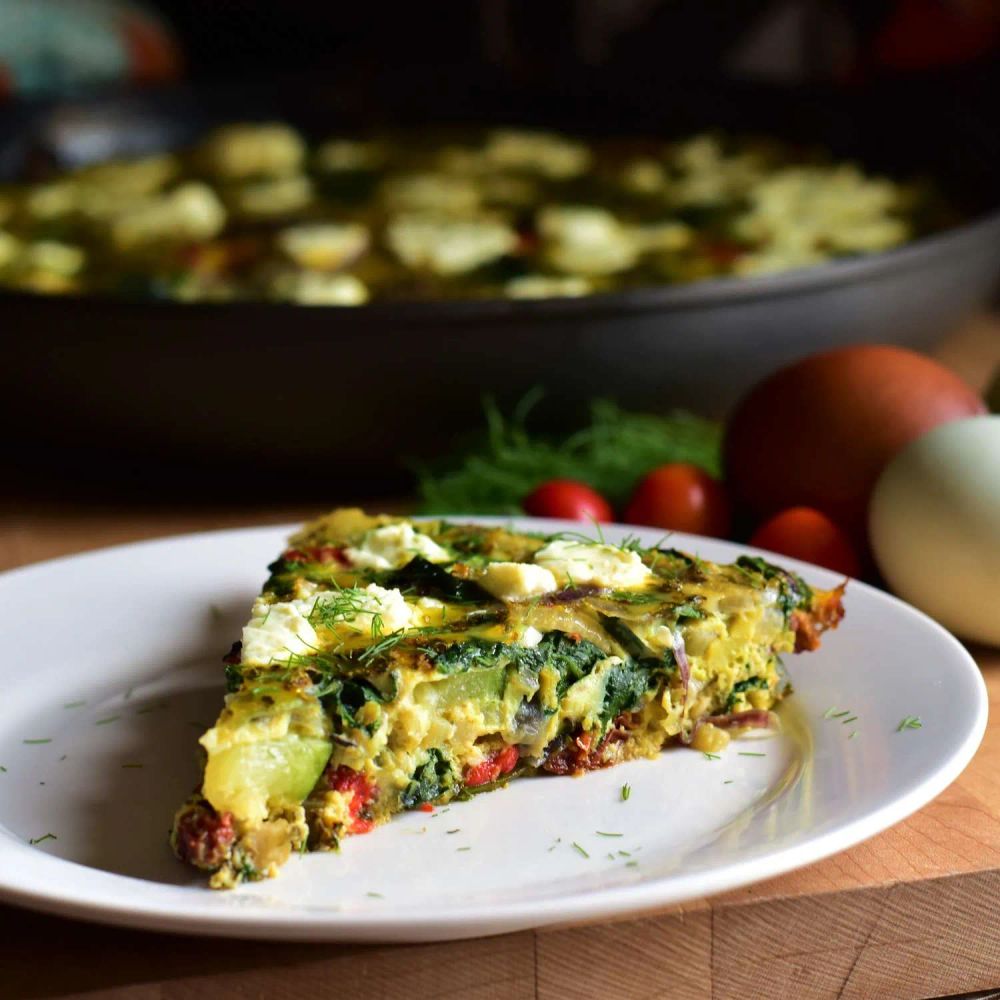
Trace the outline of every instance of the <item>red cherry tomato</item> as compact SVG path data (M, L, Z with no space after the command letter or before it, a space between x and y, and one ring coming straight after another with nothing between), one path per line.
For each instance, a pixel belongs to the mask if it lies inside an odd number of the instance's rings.
M861 568L859 558L847 533L823 513L810 507L793 507L780 512L759 526L749 540L752 545L825 567L848 576L859 576Z
M722 485L698 467L687 463L672 463L654 469L639 483L624 513L625 522L724 538L730 529L730 505Z
M524 509L529 514L535 516L606 522L613 520L613 510L605 498L582 482L569 479L554 479L542 484L526 497L523 502Z

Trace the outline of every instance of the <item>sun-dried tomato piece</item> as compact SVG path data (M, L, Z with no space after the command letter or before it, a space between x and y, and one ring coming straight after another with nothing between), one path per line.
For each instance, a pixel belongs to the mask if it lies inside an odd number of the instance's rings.
M204 870L214 870L221 866L228 856L236 835L233 823L233 815L229 812L218 813L206 802L194 804L176 820L174 834L175 851L180 859Z

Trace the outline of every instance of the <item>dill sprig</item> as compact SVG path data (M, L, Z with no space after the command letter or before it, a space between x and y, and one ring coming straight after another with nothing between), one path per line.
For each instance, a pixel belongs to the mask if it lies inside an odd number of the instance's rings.
M907 729L918 729L922 728L922 720L917 716L908 716L903 718L897 727L896 732L900 732Z
M336 586L332 590L322 593L315 601L307 619L311 625L333 630L339 625L354 621L360 614L372 612L372 597L362 588L354 586L345 588ZM381 615L374 613L372 617L372 632L373 638L381 633ZM376 633L376 621L380 629Z
M624 503L638 480L655 466L671 462L690 462L717 476L720 472L720 426L685 413L662 415L627 413L610 400L593 401L587 426L564 438L538 436L526 428L527 417L539 398L539 393L528 394L507 418L491 399L483 401L488 431L445 466L437 469L417 468L421 510L426 513L522 513L521 500L540 483L551 478L570 478L583 481L606 496L615 506Z

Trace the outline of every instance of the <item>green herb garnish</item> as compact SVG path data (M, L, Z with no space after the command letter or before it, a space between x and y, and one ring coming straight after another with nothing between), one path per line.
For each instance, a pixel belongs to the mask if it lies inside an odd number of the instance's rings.
M764 757L767 755L761 752L752 752L742 751L737 754L741 756L754 757Z
M721 755L705 751L703 755L707 760L713 761L721 759Z
M637 481L653 467L672 462L690 462L717 476L720 472L720 426L682 412L666 416L625 412L611 401L596 401L591 405L588 425L565 438L531 434L526 426L528 414L540 398L537 392L526 396L507 419L491 400L484 401L487 431L444 467L417 469L421 509L428 513L522 513L521 502L539 483L555 477L582 480L618 506L626 501Z
M611 832L599 831L595 831L598 836L617 838L625 836L623 833Z
M38 838L32 838L28 841L30 845L35 845L51 839L52 840L58 840L57 836L50 832L48 832Z
M627 801L631 794L631 785L627 783L621 787L620 795L622 801Z
M26 739L22 740L22 743L29 745L47 744L52 742L52 738L39 738L35 739Z
M907 716L901 721L896 730L897 733L907 729L918 729L922 728L922 720L917 716Z
M585 858L589 859L590 857L589 853L580 845L576 842L572 842L572 847L581 855Z

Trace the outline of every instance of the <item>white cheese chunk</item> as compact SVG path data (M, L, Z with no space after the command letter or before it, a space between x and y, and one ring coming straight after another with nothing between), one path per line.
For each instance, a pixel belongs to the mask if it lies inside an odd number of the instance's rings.
M416 556L420 556L432 563L442 563L451 561L450 553L428 536L414 530L412 525L404 523L387 525L372 530L366 534L360 546L347 548L344 552L352 567L379 570L400 568Z
M313 623L320 625L324 615L313 615L325 603L337 603L338 612L328 628L343 635L369 633L376 637L410 627L415 613L398 589L387 589L371 584L361 590L323 592L315 596L270 604L260 597L253 607L251 621L243 628L241 660L243 664L258 666L284 661L293 655L305 655L320 650L323 643Z
M556 590L558 585L556 579L549 570L537 565L513 562L495 562L488 565L477 581L490 594L503 601L516 601L529 599Z
M197 152L200 165L211 173L227 178L242 178L258 176L284 176L297 172L304 162L306 147L303 138L290 127L281 123L239 123L219 128L204 140Z
M648 583L653 576L637 553L606 544L561 539L551 542L536 553L535 560L538 565L546 568L561 581L623 589L641 587Z
M413 620L414 610L405 600L399 589L385 589L373 583L365 587L356 605L357 611L339 627L349 631L370 633L374 636L385 635L407 628ZM321 595L317 600L323 602L325 595Z
M462 274L491 262L512 251L517 243L517 233L505 223L491 218L463 219L451 219L434 215L407 214L396 217L386 228L386 239L391 249L404 264L413 269L425 269L442 276Z
M541 274L526 274L511 279L504 285L504 293L506 297L514 299L532 299L556 297L579 297L589 294L592 289L591 281L579 275L554 276Z
M352 274L328 274L310 271L296 272L279 272L271 282L270 291L275 298L309 306L351 306L364 304L369 296L367 286Z
M366 226L356 223L310 223L287 228L278 233L276 241L280 250L298 265L316 271L333 271L352 263L365 252L369 243L369 232Z
M591 275L613 274L631 267L638 261L640 248L631 231L612 214L603 208L583 205L547 206L539 212L536 224L546 246L546 256L550 264L558 270L572 274Z
M583 173L589 167L591 155L589 149L583 144L555 133L509 129L497 129L490 134L484 153L488 161L499 168L532 171L553 179L567 179Z
M317 633L308 620L316 599L302 599L271 604L260 598L255 602L250 621L243 629L241 660L243 664L259 666L286 659L292 655L302 655L317 650L319 643Z
M526 648L534 648L539 645L543 637L543 633L534 627L529 625L523 631L520 638L520 644Z
M130 207L128 211L112 221L110 229L111 240L117 249L125 251L160 242L185 242L211 239L221 231L226 221L226 212L214 191L206 185L198 182L188 182L165 194L154 196Z

